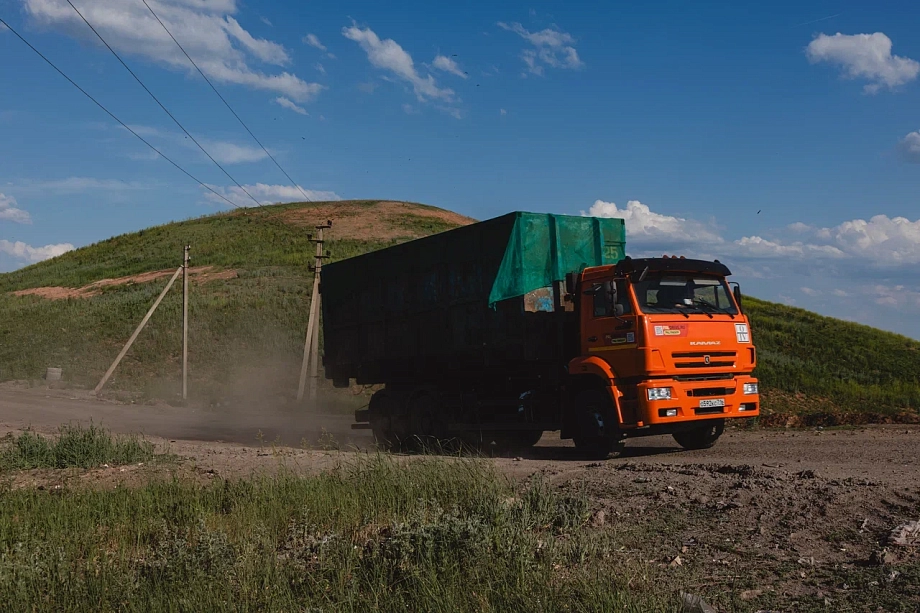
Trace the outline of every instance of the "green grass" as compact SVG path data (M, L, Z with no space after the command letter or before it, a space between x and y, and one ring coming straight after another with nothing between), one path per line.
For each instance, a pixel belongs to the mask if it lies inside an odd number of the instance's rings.
M822 410L895 415L906 410L915 415L920 404L920 342L898 335L862 325L821 316L798 308L747 298L745 308L750 317L758 354L758 367L756 372L766 393L777 392L768 408L779 412L796 413Z
M42 468L60 469L67 468L95 468L106 464L116 466L152 460L155 456L154 445L136 436L113 436L106 430L91 424L87 426L61 425L57 436L53 438L45 437L29 431L16 435L10 434L0 439L0 472L6 471Z
M238 271L238 278L193 285L190 300L190 389L193 401L216 402L237 396L268 394L289 399L296 389L312 284L313 245L307 238L310 226L323 220L323 203L279 205L263 210L229 213L156 227L110 239L0 277L0 380L38 380L48 366L63 367L66 382L86 387L94 386L167 281L110 287L94 298L56 301L9 295L13 290L45 286L79 287L97 280L178 267L185 243L192 244L193 266L209 265ZM825 317L799 309L748 298L745 306L752 319L765 409L773 413L861 414L871 419L916 419L920 400L920 342L871 328ZM110 390L130 390L144 397L176 399L180 388L181 322L181 291L175 286L110 381ZM389 232L375 237L335 237L327 244L332 262L417 236L450 229L451 223L410 213L388 223ZM349 202L348 214L374 216L376 201ZM367 399L325 391L327 401L350 407ZM301 226L282 224L278 216L302 208Z
M676 611L676 587L656 584L644 567L616 558L612 542L588 533L586 499L557 492L538 479L519 491L485 462L430 459L402 463L392 458L366 455L330 473L304 479L289 475L245 481L218 481L203 487L180 481L153 482L142 486L104 491L80 489L51 492L28 489L0 491L0 608L13 611L199 611L222 610L294 611Z
M237 394L269 390L283 394L296 390L310 300L314 246L308 239L309 227L325 218L305 216L305 226L286 225L276 217L288 210L317 208L324 203L270 206L272 219L261 210L231 213L150 228L136 233L116 237L0 277L0 357L0 380L37 380L49 365L64 368L66 381L85 387L94 386L167 282L166 277L154 282L110 287L94 298L52 301L36 297L14 297L11 290L48 286L79 287L104 278L112 278L178 267L184 244L192 244L192 265L238 270L238 278L193 285L190 295L190 387L195 400L220 401ZM146 397L174 399L180 390L181 320L181 285L175 285L110 381L109 389L135 391ZM405 230L406 238L335 239L326 245L332 261L352 256L418 235L454 227L446 222L408 215L395 222L397 231ZM349 203L372 211L374 201Z

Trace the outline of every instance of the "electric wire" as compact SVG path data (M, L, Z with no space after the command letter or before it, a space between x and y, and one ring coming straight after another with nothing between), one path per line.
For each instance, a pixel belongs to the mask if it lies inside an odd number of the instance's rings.
M67 2L112 54L160 107L173 121L212 162L239 188L258 206L264 208L262 204L221 165L176 118L153 93L110 45L71 1L67 0Z
M184 174L209 191L232 206L239 209L244 209L193 175L136 132L72 79L28 41L6 21L0 18L0 23L6 27L18 38L50 66L76 88L113 119L152 150Z
M301 193L307 201L312 202L312 200L301 187L280 164L250 129L217 89L210 80L191 57L150 6L146 0L141 0L153 16L179 48L215 93L254 140L268 156L278 168L287 178Z

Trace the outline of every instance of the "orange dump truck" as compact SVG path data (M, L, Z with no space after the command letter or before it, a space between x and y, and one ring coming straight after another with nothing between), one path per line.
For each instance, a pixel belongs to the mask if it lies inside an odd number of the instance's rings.
M729 269L720 262L670 257L638 259L625 258L625 232L622 220L518 212L330 264L322 270L324 371L336 386L382 384L367 408L357 411L355 428L370 428L381 445L390 446L416 441L462 440L469 444L534 445L545 431L558 431L591 458L603 458L622 450L625 438L670 433L683 448L709 448L723 432L725 420L759 415L758 382L752 375L757 360L748 319L743 313L740 287L728 284Z

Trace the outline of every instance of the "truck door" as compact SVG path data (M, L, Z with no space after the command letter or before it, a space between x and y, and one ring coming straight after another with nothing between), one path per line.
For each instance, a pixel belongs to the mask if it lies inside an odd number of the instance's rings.
M590 286L591 295L585 295L583 315L584 329L583 354L597 356L610 364L615 376L631 376L637 370L638 326L637 315L632 303L627 282L621 279L606 281ZM635 397L635 387L617 385L620 409L624 424L635 424L638 419L638 404Z
M622 280L608 280L592 284L588 289L590 295L586 297L585 327L584 334L586 354L599 356L612 364L614 363L613 354L617 351L635 350L637 346L637 333L636 316L630 300L626 282Z

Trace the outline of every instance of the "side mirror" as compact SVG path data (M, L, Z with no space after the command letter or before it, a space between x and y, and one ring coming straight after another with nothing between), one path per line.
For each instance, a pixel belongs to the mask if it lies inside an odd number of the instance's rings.
M565 283L565 290L567 294L574 294L576 287L576 273L570 272L566 274L564 279Z
M624 305L620 304L615 304L614 309L615 313L617 317L621 317L624 315L625 311Z
M734 283L733 288L733 295L739 309L743 312L742 299L742 294L740 289L740 285Z

